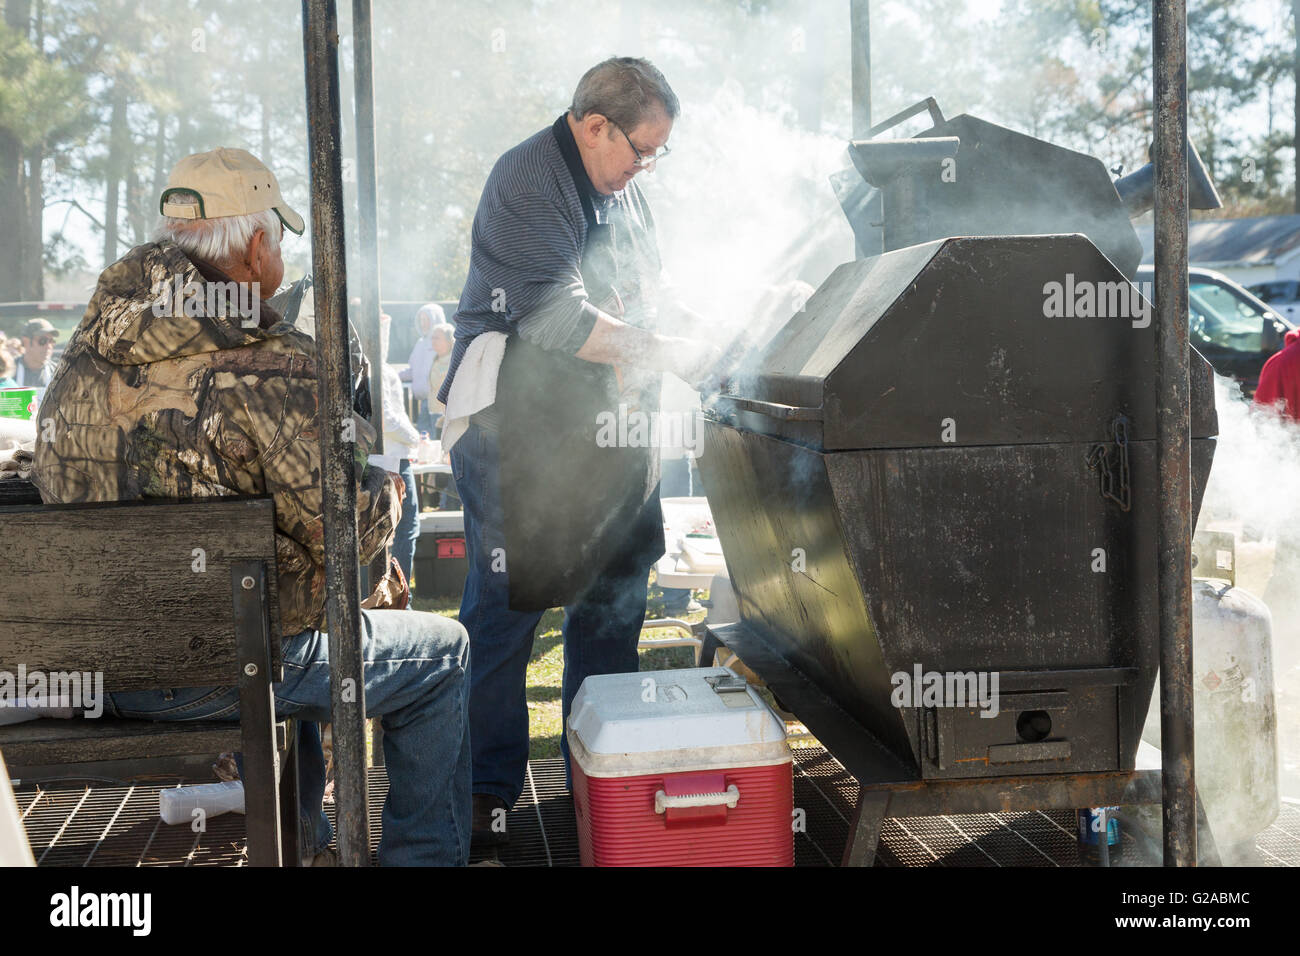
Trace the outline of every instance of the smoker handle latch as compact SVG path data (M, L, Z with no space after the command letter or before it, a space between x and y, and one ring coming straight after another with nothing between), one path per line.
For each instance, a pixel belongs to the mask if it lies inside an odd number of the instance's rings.
M1116 502L1123 512L1130 512L1132 499L1128 450L1128 419L1122 414L1116 416L1112 424L1114 454L1112 459L1112 444L1098 443L1090 450L1087 460L1089 467L1099 471L1102 496Z

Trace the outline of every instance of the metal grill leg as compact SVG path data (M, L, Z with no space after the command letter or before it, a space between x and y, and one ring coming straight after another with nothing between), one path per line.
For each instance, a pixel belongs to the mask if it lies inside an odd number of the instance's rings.
M697 652L697 667L713 667L713 658L717 651L723 646L721 641L710 631L706 629Z
M860 793L853 817L841 864L842 867L873 867L884 820L888 809L890 795L888 791L865 791Z

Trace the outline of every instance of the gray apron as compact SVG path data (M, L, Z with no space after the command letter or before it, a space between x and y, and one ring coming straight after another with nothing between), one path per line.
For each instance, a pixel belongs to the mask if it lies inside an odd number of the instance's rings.
M659 412L659 389L657 383L626 392L613 366L587 362L562 352L543 349L511 333L498 377L496 403L500 411L500 487L503 510L510 609L531 612L575 603L600 574L623 576L642 573L664 552L663 521L659 500L659 447L611 447L609 421L618 422L621 404L641 413ZM580 272L592 304L616 316L622 312L619 257L612 224L597 223L591 202L582 196L587 232ZM638 280L624 275L624 288Z

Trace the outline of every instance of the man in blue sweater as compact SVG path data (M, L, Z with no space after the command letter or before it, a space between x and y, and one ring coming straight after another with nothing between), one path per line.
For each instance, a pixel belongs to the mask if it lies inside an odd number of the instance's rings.
M553 124L502 155L489 177L474 218L469 272L455 318L456 343L438 398L447 405L443 437L464 511L469 570L459 616L471 642L470 705L475 841L480 845L506 842L505 813L522 790L529 749L525 672L535 628L545 608L564 606L565 666L562 697L564 718L583 679L590 674L635 671L649 569L663 552L656 439L609 423L658 413L661 375L670 371L693 385L705 379L720 355L711 344L667 332L697 326L699 317L659 299L660 260L649 206L633 178L662 160L680 103L661 73L644 59L614 58L592 67L579 82L571 108Z

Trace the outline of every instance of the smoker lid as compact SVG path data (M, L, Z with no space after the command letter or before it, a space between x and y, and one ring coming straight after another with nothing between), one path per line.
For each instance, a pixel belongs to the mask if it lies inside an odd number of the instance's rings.
M954 182L941 181L931 198L950 197L951 203L936 219L947 222L947 228L932 234L1032 234L1077 232L1087 235L1124 275L1134 275L1143 251L1126 209L1120 200L1112 176L1099 158L963 113L918 134L918 138L959 138L961 145Z
M1126 416L1130 440L1155 440L1155 324L1141 310L1149 305L1084 235L947 238L841 265L731 383L729 404L746 411L745 427L830 450L871 448L1112 441L1116 416ZM1209 363L1192 350L1192 437L1210 437L1218 431ZM1106 317L1073 314L1088 311L1086 288Z

